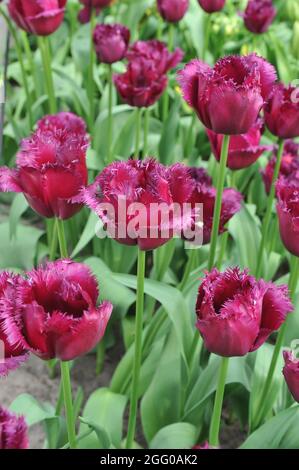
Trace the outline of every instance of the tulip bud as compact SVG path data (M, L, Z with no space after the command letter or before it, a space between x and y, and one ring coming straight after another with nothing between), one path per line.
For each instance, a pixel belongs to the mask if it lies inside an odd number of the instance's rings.
M176 23L180 21L184 16L189 6L189 0L157 0L157 4L158 10L163 19L168 22L172 23Z
M204 11L208 13L212 13L220 11L224 8L226 1L227 0L198 0L199 5L201 6Z
M124 26L120 24L100 24L96 26L93 35L93 40L98 60L104 63L111 64L121 60L125 57L127 50L130 38L130 31Z
M8 7L10 15L18 26L29 33L41 36L48 36L57 30L63 21L65 8L67 0L50 0L46 1L34 0L9 0Z
M28 437L28 427L23 416L18 416L2 407L0 407L0 450L27 449L29 444Z
M283 374L290 392L295 400L299 403L299 359L295 358L293 354L289 351L284 351L283 354L285 362L285 365L283 369Z
M243 15L244 23L248 30L256 34L260 34L264 33L268 30L274 19L276 15L277 11L272 2L272 0L249 0L247 7Z

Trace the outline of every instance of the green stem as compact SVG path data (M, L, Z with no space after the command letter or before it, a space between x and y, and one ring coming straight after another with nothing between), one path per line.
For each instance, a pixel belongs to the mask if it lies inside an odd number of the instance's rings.
M61 361L61 377L62 381L64 398L65 406L66 420L68 436L70 446L71 450L76 448L76 438L74 418L73 413L73 409L72 394L70 376L69 363L67 362Z
M168 37L168 48L170 52L172 52L174 48L174 39L175 27L173 23L171 23L169 24Z
M282 326L279 331L274 349L267 377L261 396L260 405L257 409L258 409L256 419L254 419L255 428L259 426L264 417L266 409L267 403L267 397L269 393L271 388L274 375L276 370L277 364L278 359L283 345L288 323L288 317ZM294 300L294 298L298 281L299 271L299 257L293 257L293 262L289 280L289 288L291 299Z
M263 222L262 235L260 244L257 258L256 277L260 277L262 267L264 251L270 224L271 218L272 208L275 195L275 187L277 179L279 175L281 164L284 147L284 140L279 138L279 146L273 176L270 191L267 202L267 206L265 216Z
M150 108L146 108L144 118L144 138L143 153L143 157L149 156L148 155L148 142L149 126L150 112Z
M55 260L57 250L58 236L56 223L54 223L52 229L51 240L50 244L49 259L51 261Z
M27 102L28 116L29 126L31 130L34 123L33 117L32 106L33 105L28 83L26 72L23 59L22 48L18 36L12 23L9 17L1 7L0 9L0 13L6 21L9 31L13 38L18 60L20 66L23 84Z
M134 158L137 159L139 158L140 141L141 133L141 126L142 112L142 108L137 108L136 125L135 144Z
M138 250L137 286L136 314L135 323L135 348L131 394L130 409L126 447L128 449L132 448L135 436L138 404L138 390L142 353L142 335L143 321L144 299L144 282L145 270L146 252L144 251Z
M108 66L108 85L109 89L108 104L108 163L112 163L113 161L112 137L113 133L113 116L112 112L113 104L113 93L112 66L110 63Z
M34 87L33 94L36 100L36 96L38 88L36 76L36 70L34 61L33 56L27 34L25 31L21 31L21 35L26 56L27 56L28 65L31 72L34 84Z
M206 18L203 45L202 58L203 62L205 60L207 51L208 51L209 45L210 34L211 28L211 23L212 15L207 13Z
M218 234L219 233L220 219L222 203L222 198L224 186L225 177L229 145L230 140L230 136L225 135L223 139L222 146L219 171L217 185L217 192L215 205L214 210L212 232L211 237L209 257L208 264L208 270L210 271L214 265Z
M57 111L57 104L56 100L55 93L53 78L51 64L51 56L50 52L49 41L47 37L38 37L38 43L40 50L42 58L43 66L48 97L49 109L50 114L55 114Z
M95 54L93 40L93 32L95 27L96 13L94 8L92 8L90 23L90 51L89 62L88 75L87 90L89 101L89 130L91 134L93 133L94 119L95 110L94 105L94 76L93 76L95 60Z
M61 257L64 258L68 258L68 252L67 247L63 220L56 218L56 226L58 235L58 239L60 248Z
M223 356L221 363L219 373L218 383L216 392L213 412L211 422L209 436L209 442L210 446L218 447L219 443L219 435L221 416L223 401L226 379L229 362L229 358Z

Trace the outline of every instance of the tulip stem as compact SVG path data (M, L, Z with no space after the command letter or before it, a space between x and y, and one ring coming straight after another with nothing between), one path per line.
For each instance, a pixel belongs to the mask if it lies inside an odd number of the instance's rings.
M69 443L71 449L76 449L76 436L74 419L73 408L72 394L70 376L69 363L67 362L61 361L61 376L63 387L64 398L65 406L66 420L67 428Z
M27 102L28 116L29 126L31 130L34 123L32 109L32 100L29 88L26 72L24 64L22 50L19 38L11 21L9 17L1 7L0 9L0 13L6 21L9 31L13 38L18 60L20 66L23 84Z
M279 146L273 176L271 184L270 191L267 202L267 206L262 228L262 235L260 244L257 258L256 277L260 277L266 240L267 240L267 236L269 231L269 227L271 219L272 208L275 195L275 186L279 175L281 164L284 147L284 140L280 138L278 144Z
M95 110L94 107L94 78L93 74L94 72L95 54L93 40L93 33L95 26L96 15L95 8L92 8L90 22L90 51L89 62L87 87L87 91L89 102L89 130L91 134L93 133L94 119Z
M136 307L135 330L135 349L134 358L133 373L131 389L130 409L126 447L128 449L132 448L135 436L138 402L138 389L142 355L142 334L143 322L144 300L144 285L145 267L146 255L145 251L138 250L137 273L137 292Z
M169 24L168 37L168 48L170 52L172 52L174 48L174 35L175 31L174 24L172 23Z
M136 125L135 144L134 158L137 159L139 158L140 141L141 133L141 128L142 112L142 108L137 108Z
M63 220L56 218L56 225L59 243L61 256L63 258L68 258L68 253L65 235Z
M229 146L230 136L225 135L223 139L222 146L219 171L217 183L217 192L214 210L213 218L213 222L210 246L209 258L208 263L208 270L210 271L214 265L216 251L218 232L219 234L220 219L222 204L222 198L224 186L225 177L228 154Z
M23 43L24 50L27 57L28 64L32 75L34 85L34 89L33 96L36 97L36 94L38 89L36 77L36 70L32 52L30 46L27 33L25 31L21 31L21 35Z
M150 112L150 108L146 108L145 110L144 119L144 138L143 153L143 157L146 157L148 153L148 142L149 126Z
M283 345L288 323L288 317L280 329L277 338L268 372L266 381L262 391L260 403L257 409L258 411L256 417L253 422L254 422L254 428L258 427L264 417L266 411L267 403L267 398L271 388L274 375L276 370L277 364L278 359ZM290 296L293 302L294 299L298 282L299 270L299 258L294 256L293 257L293 262L288 284L290 293Z
M229 358L223 356L220 367L218 383L216 392L214 405L209 434L209 445L217 447L219 444L219 435L221 416L223 401L226 379L229 362Z
M112 78L113 76L112 65L108 63L108 85L109 89L108 96L108 163L112 163L113 161L112 141L113 129L113 116L112 112L113 104L113 82Z
M51 64L51 56L50 52L49 41L47 37L38 37L38 43L41 54L42 59L46 85L48 97L49 109L50 114L55 114L57 111L57 104L55 95L53 78Z
M51 261L55 260L57 248L58 236L56 223L55 222L52 226L51 235L49 256L49 260Z
M211 22L212 16L211 14L207 14L206 17L204 33L203 49L202 54L202 60L204 61L206 57L206 53L207 53L209 47L209 43L211 27Z

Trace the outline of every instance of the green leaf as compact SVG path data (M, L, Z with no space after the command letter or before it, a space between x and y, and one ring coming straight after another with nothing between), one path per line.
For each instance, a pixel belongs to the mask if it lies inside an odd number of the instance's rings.
M18 414L24 415L28 426L32 426L47 419L55 417L55 411L52 405L48 403L41 403L29 394L21 394L13 401L9 408L12 411Z
M165 426L179 421L180 414L181 394L181 356L177 344L177 338L173 328L168 337L163 353L157 366L156 372L151 383L142 400L141 405L141 415L143 430L148 443L150 442L158 431Z
M27 226L19 224L16 231L16 236L12 241L10 238L10 234L9 223L0 224L0 244L1 248L0 255L0 268L9 268L13 267L28 270L33 267L37 247L37 243L43 232L35 227Z
M190 449L196 444L197 432L196 427L189 423L178 422L165 427L159 430L153 439L150 444L150 449Z
M27 210L29 206L23 194L21 193L15 196L10 209L9 220L10 232L10 236L11 238L16 236L17 226L21 217L26 210Z
M103 427L97 424L92 420L91 419L79 418L81 423L84 425L86 425L95 432L96 435L98 440L98 446L94 448L106 449L110 449L111 447L111 442L110 438L108 434ZM87 439L91 439L93 438L92 434L85 438ZM82 441L79 441L79 448L82 444Z
M98 223L99 219L97 215L93 212L91 211L84 229L78 242L72 253L71 257L73 258L77 256L86 246L92 239L95 235L96 224Z
M262 426L248 437L246 441L241 445L241 449L299 449L299 406L297 405L283 411L268 421Z
M174 148L175 148L178 129L180 116L179 111L181 103L179 99L176 99L173 104L171 108L170 112L164 126L159 146L159 154L161 162L165 164L171 164L174 160Z
M85 438L80 441L80 448L98 448L99 444L98 439L103 430L107 435L111 444L116 448L120 448L123 430L123 415L127 401L127 397L123 395L113 393L107 388L100 388L91 394L87 402L83 411L84 424L83 421L80 426L80 435L85 433L88 429L88 426L96 426L90 423L96 423L97 429L97 436L91 435Z

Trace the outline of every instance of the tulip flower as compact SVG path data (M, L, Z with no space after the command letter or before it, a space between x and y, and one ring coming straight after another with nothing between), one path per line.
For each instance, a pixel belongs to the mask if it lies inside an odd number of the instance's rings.
M168 22L173 23L177 23L183 18L187 11L189 6L189 0L157 0L157 4L158 10L163 19Z
M132 160L113 163L104 169L102 173L96 178L95 182L84 191L84 201L97 214L107 226L108 233L119 242L128 245L138 245L139 249L144 251L154 249L164 244L176 234L185 228L185 224L191 224L191 210L189 221L169 215L169 219L166 223L161 214L157 219L157 204L164 203L165 207L165 212L169 212L174 203L181 204L189 202L193 187L193 182L188 172L188 168L181 164L176 164L169 168L164 167L153 159L147 159L143 161ZM133 222L139 214L138 224ZM106 204L110 205L107 210Z
M99 293L97 282L87 266L64 259L49 263L42 267L27 273L28 279L18 288L19 308L15 311L11 311L4 315L4 325L12 341L15 341L42 359L46 360L57 358L63 361L68 361L85 354L95 347L103 336L112 311L111 303L104 301L100 306L96 305Z
M127 50L130 38L130 31L124 26L120 24L98 24L94 30L93 36L93 40L97 56L99 61L107 64L111 64L121 60L125 57Z
M295 178L288 180L288 178L281 177L276 185L277 201L277 209L279 224L281 238L288 251L298 257L299 255L299 222L298 224L299 216L299 177Z
M267 103L265 107L265 121L267 126L272 133L273 134L283 139L287 139L294 138L299 136L299 89L290 85L286 87L283 83L279 83L274 86Z
M133 44L130 48L127 54L127 58L130 62L134 62L135 60L142 59L152 62L154 65L158 74L161 75L165 75L170 70L176 67L181 61L184 55L183 51L177 47L173 53L169 52L165 43L157 40L150 40L148 41L138 41Z
M21 144L21 148L17 156L17 169L11 169L4 167L0 168L0 191L22 192L33 210L47 218L57 217L61 219L68 219L80 210L82 206L77 201L81 188L87 184L86 152L88 145L88 138L83 130L84 126L81 119L71 115L64 114L55 116L48 116L39 122L37 131L30 137L23 140Z
M291 140L285 141L284 150L281 163L280 169L279 176L283 176L285 179L292 180L296 175L299 171L299 144L297 144ZM278 155L274 155L270 160L265 168L262 172L262 175L265 186L265 189L268 195L269 194L273 178L274 170L276 164L277 156Z
M260 142L263 130L263 123L261 119L259 119L250 130L246 134L240 135L232 136L230 140L227 166L232 170L237 170L245 168L253 164L262 154L264 152L272 148L269 146L260 145ZM220 162L221 151L223 139L223 135L217 134L211 130L207 129L207 134L210 141L212 150L215 157Z
M182 88L184 98L187 102L196 112L199 118L206 127L219 134L232 135L246 134L255 124L259 113L276 79L276 73L274 67L256 54L251 54L247 56L230 56L219 60L213 68L199 60L193 60L178 73L178 80Z
M63 22L65 7L67 0L49 0L45 1L35 0L9 0L8 7L10 15L17 25L24 30L29 33L40 36L47 36L55 32Z
M193 205L196 204L203 204L203 244L210 243L213 221L214 209L216 197L216 188L213 187L206 173L201 169L194 169L190 172L193 179L194 188L190 199ZM226 223L241 209L242 195L234 189L230 188L225 188L223 192L219 228L219 234L224 233Z
M208 13L212 13L220 11L224 8L226 1L227 0L198 0L199 5L201 6L204 11Z
M101 10L102 9L108 6L112 3L112 0L79 0L80 2L83 6L82 10L78 13L78 18L81 24L84 24L89 22L92 14L93 8L95 11L97 15Z
M283 353L285 364L283 370L283 374L290 392L295 400L299 403L299 360L294 356L292 352L285 350Z
M18 416L2 407L0 407L0 450L27 449L29 444L28 435L28 427L23 416Z
M253 277L248 275L247 270L241 272L239 268L233 268L220 273L216 268L206 275L199 289L196 307L197 319L196 327L200 332L204 340L204 344L209 351L224 357L242 356L259 348L267 339L271 333L279 328L286 318L288 312L292 311L292 305L289 299L287 286L277 286L270 282L258 281Z
M248 4L245 11L242 15L244 19L244 23L247 29L253 33L257 34L261 34L266 32L269 28L273 21L276 15L277 11L273 4L272 0L249 0Z
M5 376L11 371L19 367L22 363L26 361L28 357L28 352L19 342L14 340L10 336L10 332L5 327L4 317L12 311L14 314L18 309L18 300L15 294L16 286L21 282L21 278L22 277L5 272L1 272L0 275L0 377Z

